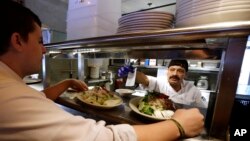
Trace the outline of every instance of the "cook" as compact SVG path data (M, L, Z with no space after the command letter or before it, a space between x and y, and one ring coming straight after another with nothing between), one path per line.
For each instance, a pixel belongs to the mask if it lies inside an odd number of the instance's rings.
M136 79L135 77L136 82L141 84L140 86L144 89L146 90L155 91L168 95L170 99L176 103L179 103L193 106L194 107L199 107L206 108L206 106L205 101L203 101L200 90L195 87L193 83L184 80L188 71L188 64L187 60L179 59L174 59L172 60L171 60L166 71L167 75L166 74L166 78L157 79L156 77L148 76L141 72L137 71L136 74ZM123 77L127 76L129 72L135 73L134 72L134 68L131 66L123 66L125 67L121 67L118 71L118 75L119 77Z

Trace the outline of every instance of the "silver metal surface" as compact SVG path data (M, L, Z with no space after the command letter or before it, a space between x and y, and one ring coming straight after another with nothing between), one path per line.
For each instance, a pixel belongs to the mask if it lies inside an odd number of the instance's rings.
M213 42L211 39L209 44L205 43L204 39L213 38L231 37L246 36L250 33L250 21L244 21L240 22L228 22L216 24L212 24L200 26L183 28L176 28L164 30L160 30L152 32L146 32L126 34L119 34L110 36L106 36L91 38L76 40L67 41L58 43L47 44L45 45L47 49L58 49L62 50L71 49L88 49L92 48L99 49L103 49L108 48L108 50L113 48L118 49L144 49L151 48L160 49L183 48L185 49L190 48L194 48L197 44L198 48L201 48L213 46ZM218 47L226 47L222 45L218 45L215 39L214 43L218 49Z
M48 53L57 51L63 53L61 54L80 53L84 54L85 58L154 58L163 59L178 58L201 59L212 59L210 58L220 59L220 56L217 55L222 53L218 50L221 50L227 47L229 37L233 37L246 36L250 34L250 24L249 20L244 22L229 22L217 24L213 24L202 26L191 27L185 28L176 28L151 32L147 32L115 35L75 40L49 44L45 45L48 51ZM193 50L200 50L200 52L206 52L197 54L198 51Z

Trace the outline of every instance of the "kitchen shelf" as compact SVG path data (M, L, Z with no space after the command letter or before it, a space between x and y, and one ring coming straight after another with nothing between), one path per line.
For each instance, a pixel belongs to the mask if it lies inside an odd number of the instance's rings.
M189 70L192 71L200 71L198 72L202 71L206 71L217 72L221 69L219 68L212 68L198 67L189 67Z
M176 28L163 30L159 30L151 32L146 32L126 34L119 34L115 35L81 39L48 44L45 44L45 46L48 51L48 53L57 51L66 52L72 52L84 54L85 59L86 58L149 58L170 59L174 57L182 58L199 59L207 59L207 57L213 58L215 54L211 54L207 56L200 56L192 52L192 50L207 50L210 52L221 50L227 47L228 43L230 37L240 37L249 35L250 21L246 21L244 22L229 22L222 24L212 24L204 26L200 26L183 28Z
M219 68L212 68L198 67L189 67L188 70L191 71L199 71L200 73L200 71L204 72L205 71L217 72L221 69ZM144 68L151 68L155 69L162 68L167 68L167 66L135 66L133 67Z
M85 81L89 84L95 83L108 82L111 80L109 79L90 79Z

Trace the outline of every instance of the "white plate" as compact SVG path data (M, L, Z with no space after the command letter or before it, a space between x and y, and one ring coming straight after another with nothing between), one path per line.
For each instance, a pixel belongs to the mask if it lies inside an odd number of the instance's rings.
M117 31L127 31L140 30L161 30L166 29L169 27L167 26L165 27L132 27L118 28Z
M132 110L133 111L138 114L149 119L158 120L158 121L167 120L167 118L160 118L148 115L140 112L137 107L138 107L138 105L141 99L143 99L143 97L136 97L132 99L129 101L129 106Z
M153 32L151 31L156 31L154 30L135 30L131 31L117 31L116 35L117 34L131 34L134 33L132 34L140 33L144 33L142 34Z
M33 84L42 82L42 79L38 79L26 78L26 77L22 80L27 84Z
M237 2L239 3L230 3L216 4L217 6L212 5L201 8L192 7L188 12L188 10L182 11L177 12L177 14L176 19L181 20L186 18L187 19L191 17L192 16L197 16L201 15L208 14L216 12L220 12L227 11L243 9L250 9L250 2L246 3L247 2L243 3Z
M173 23L173 20L169 20L156 18L155 19L151 18L152 19L137 19L139 20L125 22L119 23L119 26L129 25L138 24L144 24L145 22L145 24L149 23L160 24L161 25L162 24L166 25L167 24Z
M117 31L117 34L130 34L132 33L137 34L135 33L141 34L145 34L155 32L161 32L171 28L173 27L169 27L169 28L158 30L138 30L140 29L136 30L132 30L122 31Z
M146 27L154 27L165 28L169 26L170 25L165 25L151 24L136 24L132 25L128 25L122 26L117 27L120 29L129 28L127 29L132 28L140 28L143 27L141 28Z
M90 103L86 101L82 98L81 94L79 94L75 97L85 104L91 106L95 108L104 109L109 109L117 107L121 105L122 103L123 105L123 101L122 98L116 95L113 95L116 97L120 100L119 103L118 103L114 105L98 105Z
M158 30L145 30L147 29L144 30L140 29L126 30L121 31L117 31L117 34L122 34L135 33L145 33L156 32L160 32L164 30L166 30L171 28L173 27L171 27L167 28Z
M147 16L143 17L141 16L137 16L139 17L127 18L119 19L118 22L118 24L123 24L127 22L140 21L152 21L160 19L160 20L164 20L171 21L173 20L173 16L160 16L162 17L158 16Z
M170 13L164 12L156 12L158 11L152 12L154 11L150 12L149 11L147 12L139 12L133 13L126 15L122 16L119 20L119 22L124 21L122 20L136 19L142 17L146 18L149 17L156 17L160 18L167 17L174 17L174 15Z
M249 16L250 10L250 9L238 9L240 10L236 10L224 11L211 13L198 16L187 18L189 19L177 20L175 26L176 27L188 27L192 26L205 25L215 23L225 22L240 21L249 21L250 19L250 14Z
M145 30L146 31L161 30L165 30L170 28L173 26L167 26L165 27L131 27L119 28L118 27L117 32L128 32L141 31Z
M119 93L121 96L130 95L136 91L129 89L116 89L115 92Z
M136 15L140 15L144 16L147 15L173 15L173 14L168 12L162 11L142 11L140 12L135 12L122 16L123 17L131 17Z
M183 1L177 1L177 11L180 10L187 10L191 8L191 10L194 6L198 8L198 9L200 8L204 9L203 8L208 6L211 5L214 7L222 6L223 5L228 5L226 4L231 3L233 5L237 5L241 3L249 3L249 1L247 0L236 0L238 1L232 0L191 0L187 1L189 0L185 0Z
M135 26L140 26L138 25L143 26L150 26L154 25L155 27L155 25L160 26L167 26L172 24L174 22L172 21L164 20L162 21L139 21L129 22L122 24L119 25L119 27Z

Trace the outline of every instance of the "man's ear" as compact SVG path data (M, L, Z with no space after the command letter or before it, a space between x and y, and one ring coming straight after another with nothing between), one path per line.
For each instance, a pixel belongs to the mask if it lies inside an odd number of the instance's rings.
M10 41L11 47L12 45L13 49L19 52L23 50L23 40L20 34L16 32L12 34Z

